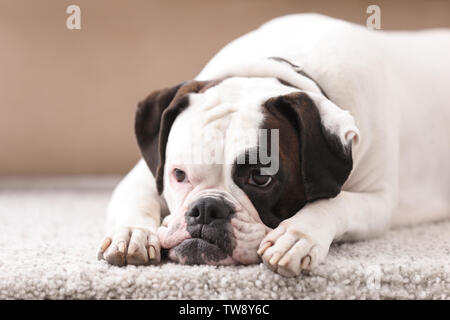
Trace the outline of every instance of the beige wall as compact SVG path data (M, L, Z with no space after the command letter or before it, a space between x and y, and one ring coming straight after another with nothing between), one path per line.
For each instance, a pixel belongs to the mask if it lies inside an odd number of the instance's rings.
M35 0L0 0L0 174L22 174L99 173L126 172L139 157L133 133L133 120L136 102L153 90L193 78L213 54L229 41L273 17L289 13L314 11L364 24L367 16L365 10L369 4L381 5L382 29L413 29L431 27L450 27L450 1L290 1L286 0L268 1L257 0L243 1L229 0L167 1ZM82 31L70 31L66 29L66 6L77 3L82 9Z

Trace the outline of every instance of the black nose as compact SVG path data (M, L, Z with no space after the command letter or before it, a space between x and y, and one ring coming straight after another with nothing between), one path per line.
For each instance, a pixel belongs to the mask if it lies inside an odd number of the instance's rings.
M197 200L191 204L186 214L188 220L188 224L208 224L216 220L225 220L229 218L233 212L233 208L225 201L223 199L217 198L206 197Z

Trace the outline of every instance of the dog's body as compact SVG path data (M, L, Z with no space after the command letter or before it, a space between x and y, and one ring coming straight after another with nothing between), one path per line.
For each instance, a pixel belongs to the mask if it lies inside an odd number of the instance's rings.
M169 249L169 257L178 262L222 264L263 262L272 269L286 276L298 275L302 269L309 269L323 261L333 240L359 240L379 235L389 227L442 219L450 215L450 173L448 140L450 129L450 31L392 32L370 31L361 26L313 14L281 17L230 43L213 58L193 82L155 93L141 104L137 114L136 131L143 158L116 189L109 207L108 233L99 254L113 264L142 264L160 260L160 246ZM280 129L280 173L267 181L256 175L256 191L240 180L241 168L232 162L243 152L259 146L257 141L248 141L232 152L228 146L229 137L244 127L250 129ZM226 136L221 164L180 165L187 154L186 146L199 144L200 136L212 128ZM152 124L155 129L149 130L147 116L160 120L162 109L172 109L163 115L162 126ZM201 142L204 148L214 148L214 142ZM159 229L160 215L170 212ZM274 186L263 192L265 181ZM320 125L308 126L320 116ZM244 138L238 134L233 139Z

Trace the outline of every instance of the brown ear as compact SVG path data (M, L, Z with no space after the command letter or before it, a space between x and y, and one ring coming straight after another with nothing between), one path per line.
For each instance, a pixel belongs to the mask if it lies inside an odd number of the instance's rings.
M188 93L198 92L212 82L188 81L173 87L160 90L151 93L148 97L138 104L138 106L135 117L135 132L138 144L142 155L148 166L155 178L158 192L161 194L163 190L163 178L164 170L166 145L170 129L177 116L189 105Z
M307 94L303 92L297 92L291 94L271 99L267 101L266 106L274 108L285 115L287 119L291 121L298 130L300 143L301 171L307 201L312 201L316 199L335 197L341 190L342 186L348 177L352 169L352 163L351 141L346 145L342 145L341 140L322 125L319 111L315 104Z

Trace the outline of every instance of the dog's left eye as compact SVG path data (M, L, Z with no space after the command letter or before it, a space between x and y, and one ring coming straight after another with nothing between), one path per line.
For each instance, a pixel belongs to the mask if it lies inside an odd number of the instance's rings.
M175 170L174 168L174 174L175 178L179 183L183 182L187 180L187 177L186 173L182 170L176 168Z
M248 180L248 183L255 186L260 187L262 188L267 186L271 183L272 179L272 177L268 175L261 175L259 169L255 170L252 170L250 174L250 176Z

